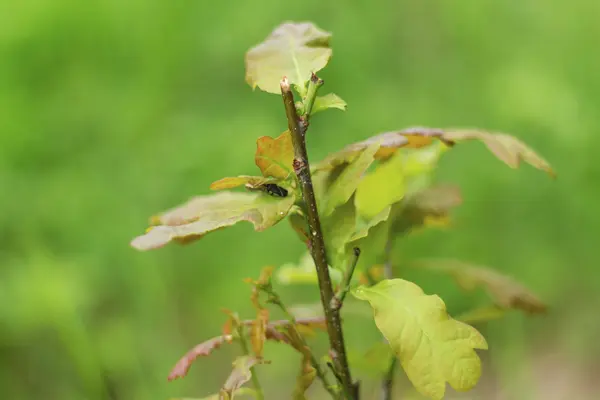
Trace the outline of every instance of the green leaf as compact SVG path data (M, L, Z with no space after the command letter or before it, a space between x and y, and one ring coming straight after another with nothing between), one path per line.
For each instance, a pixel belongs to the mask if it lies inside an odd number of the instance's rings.
M220 391L221 398L228 400L232 400L236 391L237 391L252 378L252 367L256 365L265 363L265 360L252 356L239 356L233 363L233 369L231 373Z
M456 391L467 391L475 386L481 374L481 362L474 349L487 349L487 344L484 338L475 328L453 319L448 316L444 302L437 295L425 295L420 287L411 282L400 279L383 280L372 287L361 286L352 293L359 299L368 301L374 310L374 318L377 326L387 340L415 388L421 393L433 399L443 399L447 381Z
M278 282L285 285L296 284L318 284L318 280L316 272L316 267L313 259L310 253L306 252L301 258L299 264L289 263L285 264L278 268L275 273L275 276ZM334 269L330 267L330 273L332 281L335 285L341 283L343 276L342 272Z
M298 23L286 22L275 29L263 42L249 50L246 55L246 81L253 89L257 87L266 92L277 94L281 94L280 82L283 77L287 77L290 83L296 85L301 91L301 95L304 95L305 85L313 74L325 67L331 57L332 51L329 47L330 33L322 30L311 23Z
M390 236L390 225L391 221L386 220L370 227L368 231L368 236L362 237L356 233L348 246L357 247L361 250L361 252L356 269L360 271L365 271L374 265L385 261L385 248ZM354 240L354 237L361 237L358 239ZM373 220L376 222L377 218Z
M403 159L397 155L385 162L378 165L376 169L362 178L356 190L355 201L356 207L360 216L366 219L372 219L391 205L400 201L404 196Z
M265 177L272 177L284 179L293 174L293 168L294 150L291 135L289 131L285 131L279 137L275 138L267 136L260 137L257 141L257 148L255 156L255 162Z
M351 253L346 246L350 240L355 230L356 218L354 203L351 198L343 205L335 209L332 214L322 219L322 227L327 253L328 262L333 268L344 271L348 267L347 262L352 257Z
M555 173L548 162L536 153L524 143L520 140L510 135L503 133L493 133L476 130L450 130L444 133L443 138L448 141L453 142L458 142L468 140L481 140L495 156L510 167L515 169L519 167L521 160L538 169L547 172L551 177L556 177Z
M380 144L375 142L360 152L357 158L340 172L338 176L333 181L328 188L323 201L321 212L324 217L332 214L336 207L343 205L348 201L357 188L362 177L365 172L374 161L374 154L378 151Z
M221 336L215 337L196 346L182 357L172 369L168 377L169 381L185 377L194 361L199 357L204 357L209 355L216 349L225 343L230 343L234 338L230 335L223 335Z
M183 205L173 209L153 218L153 226L143 235L137 237L131 242L131 246L141 251L159 248L174 240L185 243L197 239L210 232L233 225L241 221L248 221L252 223L256 231L262 231L274 225L286 216L294 201L294 196L290 195L284 198L271 196L262 192L252 193L219 192L211 195L195 197Z
M302 242L306 243L309 239L308 226L304 213L299 206L293 205L288 214L288 220L294 231L295 231Z
M311 113L313 115L321 111L331 108L335 108L340 110L345 111L347 107L347 103L337 95L333 93L329 93L323 96L317 96L314 103Z
M547 308L545 304L534 294L528 289L511 278L487 267L468 264L457 260L439 259L430 259L412 263L413 266L439 272L446 273L453 277L460 286L466 290L473 290L479 287L485 288L495 304L505 309L519 309L532 314L545 312Z

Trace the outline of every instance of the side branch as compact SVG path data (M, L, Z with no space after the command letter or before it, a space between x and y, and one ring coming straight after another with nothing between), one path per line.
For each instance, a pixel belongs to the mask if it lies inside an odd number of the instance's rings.
M340 315L339 310L332 309L331 302L334 297L334 293L328 267L326 252L311 176L305 140L305 135L308 124L309 113L301 118L298 114L295 106L294 97L288 79L284 78L280 83L282 95L288 122L288 128L291 133L295 156L294 161L294 169L301 187L303 198L307 208L307 217L310 235L310 247L313 259L315 263L319 284L322 305L327 323L328 334L330 342L331 352L336 374L340 377L343 391L348 398L353 400L358 398L357 388L352 381L346 353ZM313 105L318 86L324 83L313 74L309 85L315 85L315 90L309 91L313 99L305 99L305 104Z

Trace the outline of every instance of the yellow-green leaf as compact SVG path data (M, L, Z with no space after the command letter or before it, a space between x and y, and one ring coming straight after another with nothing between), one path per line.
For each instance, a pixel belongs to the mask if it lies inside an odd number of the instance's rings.
M481 361L474 349L487 349L487 344L484 338L475 328L453 319L448 316L444 302L437 295L425 295L420 287L411 282L400 279L383 280L372 287L361 286L353 291L354 296L359 299L368 301L374 310L375 323L390 345L412 383L420 393L436 400L443 398L447 381L456 391L467 391L475 386L481 374Z
M389 206L400 201L404 196L403 159L397 155L384 162L379 164L375 170L367 175L360 181L356 190L355 201L356 207L359 214L362 218L371 219L375 217Z
M286 131L276 138L266 136L260 137L257 141L257 148L255 156L255 162L265 177L272 177L284 179L293 174L293 165L294 153L291 135L289 131Z
M493 133L476 130L462 130L449 130L442 135L444 139L451 142L460 142L466 140L481 140L493 154L499 159L512 168L518 168L521 161L525 162L540 170L547 172L550 176L555 177L556 175L549 163L520 140L510 135L503 133Z
M468 264L457 260L441 259L432 259L428 260L423 260L413 263L414 266L448 274L452 276L463 289L468 290L473 290L478 287L484 287L497 306L507 309L519 309L531 313L542 313L546 311L546 305L534 294L528 289L511 278L500 273L488 267Z
M237 391L252 378L252 368L256 365L265 363L265 360L252 356L239 356L233 363L233 369L231 373L220 391L220 398L228 400L232 400L235 392Z
M210 185L210 189L215 190L220 190L229 189L237 187L244 185L248 185L249 187L256 188L267 183L275 182L279 181L277 179L273 179L262 177L250 176L246 176L242 175L237 177L226 177L214 182Z
M313 115L321 111L331 108L335 108L344 111L346 110L347 106L346 102L334 93L330 93L323 96L316 97L311 113Z
M157 225L150 228L145 234L133 239L130 245L139 250L148 250L161 247L174 240L187 242L201 237L206 234L215 230L233 225L241 221L248 221L252 223L256 231L262 231L274 225L286 216L294 201L294 196L290 195L286 197L274 197L264 193L248 193L221 192L211 195L195 197L183 205L173 209L153 218L153 222Z
M374 162L374 155L378 150L380 146L379 142L375 142L360 152L357 158L339 173L339 174L330 184L324 196L321 212L323 216L328 216L334 211L336 207L343 205L347 202L355 191L363 175L369 167Z
M329 47L330 33L320 29L313 24L308 22L300 23L286 22L276 28L263 42L249 50L246 55L246 82L253 88L257 87L266 92L277 94L281 94L280 82L283 77L287 77L290 83L303 90L312 73L315 73L325 67L329 61L332 51Z

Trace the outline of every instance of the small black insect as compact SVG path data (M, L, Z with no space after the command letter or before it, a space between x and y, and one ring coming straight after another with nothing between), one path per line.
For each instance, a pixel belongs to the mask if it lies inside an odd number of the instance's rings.
M260 188L267 193L272 196L277 197L287 197L288 193L289 192L285 189L275 184L271 183L266 183L268 184L261 185Z

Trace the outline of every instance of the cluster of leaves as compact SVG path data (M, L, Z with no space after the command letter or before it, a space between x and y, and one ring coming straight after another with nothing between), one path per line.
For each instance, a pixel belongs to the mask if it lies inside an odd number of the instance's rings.
M239 342L244 354L236 358L233 362L233 370L218 393L204 399L231 400L237 395L248 394L257 397L263 396L255 390L241 387L253 378L254 367L258 365L271 364L264 357L264 344L268 340L288 345L301 355L301 367L293 393L293 398L299 400L304 399L304 393L312 384L318 374L322 377L322 371L317 372L319 367L307 344L306 337L314 335L316 330L325 330L325 319L320 317L296 318L285 306L273 288L271 280L272 268L264 268L258 280L246 279L252 287L251 301L257 311L254 319L246 320L241 320L237 314L227 310L223 310L228 317L223 327L221 334L195 346L178 361L170 373L168 379L172 380L185 377L194 362L197 358L211 355L213 351L225 344ZM274 305L283 311L289 319L283 320L270 320L270 313L267 304Z
M480 360L474 349L487 349L486 339L464 321L476 322L501 316L506 309L517 308L533 313L545 311L545 306L524 287L492 270L449 260L417 262L412 265L451 275L467 290L480 286L487 288L493 301L492 305L455 320L448 315L444 302L437 295L426 295L416 284L399 278L385 279L373 273L373 266L384 261L391 242L418 229L447 223L451 210L463 202L457 186L435 183L434 172L440 157L455 146L470 141L481 141L495 157L513 169L524 162L555 176L549 164L521 141L507 134L467 129L437 129L418 127L382 133L346 147L312 166L311 171L331 275L337 284L355 267L357 272L349 282L354 296L369 303L373 309L375 322L417 390L432 399L442 399L447 381L456 390L468 390L476 384L481 372ZM130 243L139 250L155 249L171 242L188 243L216 230L244 221L250 221L258 232L264 230L286 218L303 242L309 245L313 235L306 221L306 205L293 167L294 147L292 135L287 130L275 137L263 136L257 140L255 162L261 173L258 177L245 175L224 178L210 185L217 193L193 198L183 205L153 217L147 232ZM346 109L346 103L336 95L316 96L309 83L311 76L326 66L331 56L330 34L309 23L283 23L263 42L246 54L246 80L253 87L271 93L281 94L280 80L285 77L302 100L296 104L298 114L304 118L329 108ZM267 339L288 343L304 356L295 398L300 398L316 374L326 381L300 333L301 325L290 319L284 324L269 322L269 313L258 300L258 292L267 293L270 302L281 306L268 277L254 282L257 318L246 324L230 313L229 329L220 336L196 347L177 364L169 379L184 376L194 358L206 355L221 344L244 339L245 327L249 326L253 355L245 355L234 363L234 372L221 391L221 398L230 398L239 387L250 379L250 370L262 362L262 346ZM317 283L314 261L308 253L297 266L289 263L275 273L281 283ZM360 248L363 254L355 266L354 248ZM333 393L340 389L325 385Z

